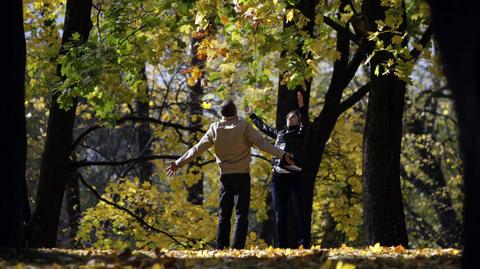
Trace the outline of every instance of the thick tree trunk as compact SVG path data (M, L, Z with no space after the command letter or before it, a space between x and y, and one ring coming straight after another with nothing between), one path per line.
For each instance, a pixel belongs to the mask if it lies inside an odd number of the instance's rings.
M464 188L465 192L464 209L464 239L463 268L477 268L477 262L475 249L480 239L480 231L477 226L477 222L480 217L480 212L477 207L480 202L480 197L477 193L480 188L480 136L480 126L478 122L480 117L480 81L478 75L480 71L479 65L480 41L480 31L478 27L478 17L475 1L429 1L432 13L432 22L434 34L439 44L442 60L445 65L445 73L453 91L460 133L460 144L461 154L464 164Z
M364 135L362 168L363 172L363 192L365 236L367 245L379 242L383 245L408 245L399 171L400 161L400 151L402 128L402 121L405 87L405 83L391 75L378 77L372 76L372 87L370 91Z
M73 100L72 107L66 111L61 109L56 100L58 96L54 95L51 100L47 131L47 136L41 163L39 183L37 194L37 204L30 225L30 233L29 247L54 247L56 243L56 239L61 205L67 179L69 178L70 168L70 159L72 136L77 100ZM90 16L91 15L92 0L68 0L66 10L62 41L63 46L71 39L73 33L79 33L82 41L87 40L92 25ZM57 65L57 75L61 77L61 67ZM62 48L59 53L63 55L66 51Z
M67 180L65 192L60 212L59 220L59 224L57 234L56 247L63 248L74 248L76 243L75 238L78 231L79 222L81 214L80 209L80 198L79 194L78 173L76 169L72 169Z
M382 245L399 245L408 246L408 242L400 180L400 155L404 99L407 84L391 73L387 75L375 75L375 70L381 63L385 63L392 55L385 51L377 51L371 60L371 83L364 134L362 167L363 191L363 205L365 239L367 244L374 244L378 242ZM368 1L363 4L362 9L372 25L376 25L375 21L385 19L385 10L380 1ZM385 46L391 43L391 35L384 34ZM398 31L405 31L406 20Z
M25 177L26 153L26 138L25 109L24 105L25 99L25 75L26 53L23 23L23 10L22 1L18 0L4 2L0 13L1 24L4 28L3 37L5 47L3 55L3 68L0 74L0 95L2 102L0 106L0 121L4 127L0 133L0 175L1 179L0 196L0 247L24 247L23 227L30 217L30 209L28 201Z

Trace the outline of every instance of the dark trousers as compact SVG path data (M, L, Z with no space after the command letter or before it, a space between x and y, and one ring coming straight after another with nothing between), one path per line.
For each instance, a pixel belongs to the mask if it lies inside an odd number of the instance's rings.
M250 175L247 173L240 173L236 174L222 174L220 180L220 197L219 220L217 230L217 245L218 249L229 248L229 241L231 222L230 224L233 208L235 205L235 221L232 248L237 249L244 249L248 228L248 217L250 201Z
M276 231L275 233L277 245L276 247L283 248L289 247L287 233L287 216L291 216L292 213L295 218L296 228L295 232L296 244L292 246L296 248L302 245L306 248L310 247L305 245L306 231L306 218L303 199L303 185L302 174L299 172L284 174L273 172L272 181L272 195L275 212L275 225ZM290 201L294 212L287 212L288 208L288 202Z

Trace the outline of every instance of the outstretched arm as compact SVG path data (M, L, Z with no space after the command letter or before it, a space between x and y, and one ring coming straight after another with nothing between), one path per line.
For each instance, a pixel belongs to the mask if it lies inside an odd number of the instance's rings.
M199 156L213 145L212 133L212 129L210 127L208 130L198 143L191 148L182 156L174 162L169 163L165 171L168 176L175 175L178 169L183 166L190 162Z
M277 137L277 130L269 126L251 110L250 107L246 106L244 110L249 116L252 120L256 127L268 136L274 139L278 138Z
M284 160L290 165L294 165L295 163L293 160L293 156L291 153L283 151L283 150L273 145L261 136L261 134L256 130L248 124L247 125L247 137L250 142L261 150L269 153L275 156Z
M264 138L263 139L262 135L249 124L247 124L247 126L246 135L249 142L257 147L261 150L269 153L276 157L281 158L284 156L285 152L281 149L273 145L268 141Z

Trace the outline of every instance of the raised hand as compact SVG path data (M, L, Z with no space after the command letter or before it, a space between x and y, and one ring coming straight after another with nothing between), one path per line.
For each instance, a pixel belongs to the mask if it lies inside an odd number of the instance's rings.
M168 177L169 176L176 175L177 171L178 171L178 167L175 162L169 162L167 168L166 167L165 171Z
M247 104L244 108L244 112L248 115L251 115L253 112L249 106Z
M293 160L293 156L292 154L287 152L285 155L285 161L290 165L295 165L295 162Z
M298 107L300 108L304 106L304 100L303 95L301 91L298 91L297 94Z

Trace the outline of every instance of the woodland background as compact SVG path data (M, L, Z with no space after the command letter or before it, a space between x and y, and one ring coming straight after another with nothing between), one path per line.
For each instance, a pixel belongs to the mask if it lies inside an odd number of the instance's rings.
M27 150L25 198L28 202L25 243L31 247L89 248L102 249L208 249L214 247L219 172L211 150L174 178L167 178L163 172L167 161L173 160L199 140L209 123L221 119L216 109L224 97L235 97L239 109L247 104L271 124L281 128L286 114L296 106L296 91L303 90L311 122L305 154L306 197L312 244L326 247L382 245L418 248L457 248L461 246L463 218L463 170L459 153L459 135L452 91L444 76L438 46L432 37L429 3L419 0L343 1L233 1L207 0L192 1L144 0L122 1L36 0L23 2L24 33L26 44L25 103ZM273 216L269 184L271 177L270 155L253 151L251 209L248 247L265 248L273 244Z

